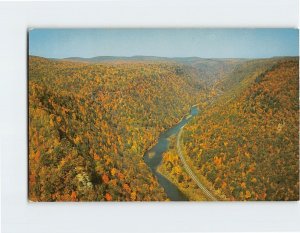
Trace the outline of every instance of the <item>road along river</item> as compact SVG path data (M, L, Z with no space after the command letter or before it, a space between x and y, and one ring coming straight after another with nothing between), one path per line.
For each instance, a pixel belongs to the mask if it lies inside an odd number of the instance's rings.
M171 128L162 133L159 138L157 143L149 150L145 153L144 158L145 163L146 163L153 173L158 180L159 184L163 187L168 197L172 201L188 201L188 199L176 186L157 171L157 169L161 162L163 157L163 153L168 150L169 146L169 141L170 137L177 134L183 126L185 126L192 118L194 116L198 114L198 110L197 106L192 106L191 111L190 109L190 114L186 115L180 122Z

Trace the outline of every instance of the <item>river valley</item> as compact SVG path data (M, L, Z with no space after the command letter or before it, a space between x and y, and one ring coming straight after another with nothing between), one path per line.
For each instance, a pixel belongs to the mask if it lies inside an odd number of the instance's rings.
M144 154L144 160L147 165L151 170L154 175L157 179L159 183L164 189L168 197L172 201L188 201L188 198L178 189L176 185L171 182L157 171L157 169L161 163L163 158L163 153L167 151L169 147L169 143L170 137L177 134L183 126L185 126L194 116L198 114L199 110L198 110L197 106L191 106L190 113L183 117L182 120L171 128L162 133L159 138L157 143L149 150Z

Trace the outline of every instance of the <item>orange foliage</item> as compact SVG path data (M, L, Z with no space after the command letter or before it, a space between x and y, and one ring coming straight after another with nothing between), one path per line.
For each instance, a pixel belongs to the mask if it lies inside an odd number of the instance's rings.
M105 196L106 201L112 201L112 196L108 193L106 193Z

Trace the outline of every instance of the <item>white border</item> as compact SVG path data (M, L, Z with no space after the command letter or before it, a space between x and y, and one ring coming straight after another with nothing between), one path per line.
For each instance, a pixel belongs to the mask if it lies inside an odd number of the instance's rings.
M87 233L117 231L126 232L205 231L299 231L300 207L299 202L278 203L266 203L262 202L248 203L99 203L27 203L27 165L27 159L26 124L27 120L26 91L26 32L28 27L184 27L286 27L299 28L299 4L297 0L235 0L179 1L175 0L161 1L154 1L106 1L85 3L81 2L73 3L68 2L60 3L37 2L33 3L0 3L0 23L1 27L0 44L0 123L1 127L0 132L1 173L2 229L3 233L34 233L83 232Z

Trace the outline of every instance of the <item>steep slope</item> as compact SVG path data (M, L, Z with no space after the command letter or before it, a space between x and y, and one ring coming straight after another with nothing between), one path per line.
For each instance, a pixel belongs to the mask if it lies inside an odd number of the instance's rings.
M299 74L298 69L299 65L298 58L290 58L280 59L273 59L250 61L237 68L232 75L232 80L226 79L227 85L219 85L226 91L213 105L209 106L184 129L183 136L183 145L187 159L200 177L206 180L209 186L230 200L299 200L299 118L299 106L298 95L299 87L298 80Z
M246 60L237 64L230 72L227 72L225 76L224 75L222 79L217 80L215 87L216 88L224 92L231 91L237 86L236 90L237 89L239 89L239 85L241 88L241 82L245 81L247 82L246 78L249 81L253 80L250 78L255 76L257 76L265 72L278 62L278 59L271 58L273 59L262 59Z
M180 63L182 63L190 66L195 68L198 72L199 76L204 80L206 80L209 85L211 85L215 84L215 82L225 79L233 70L241 64L242 64L248 61L245 59L209 59L194 57L190 57L192 58L175 58L174 60Z
M167 200L166 195L142 159L145 152L155 141L160 133L167 128L178 122L181 117L188 112L191 105L197 103L202 97L204 87L193 70L178 64L162 62L150 63L97 64L52 60L36 57L29 57L29 199L33 201L54 201L141 200Z

